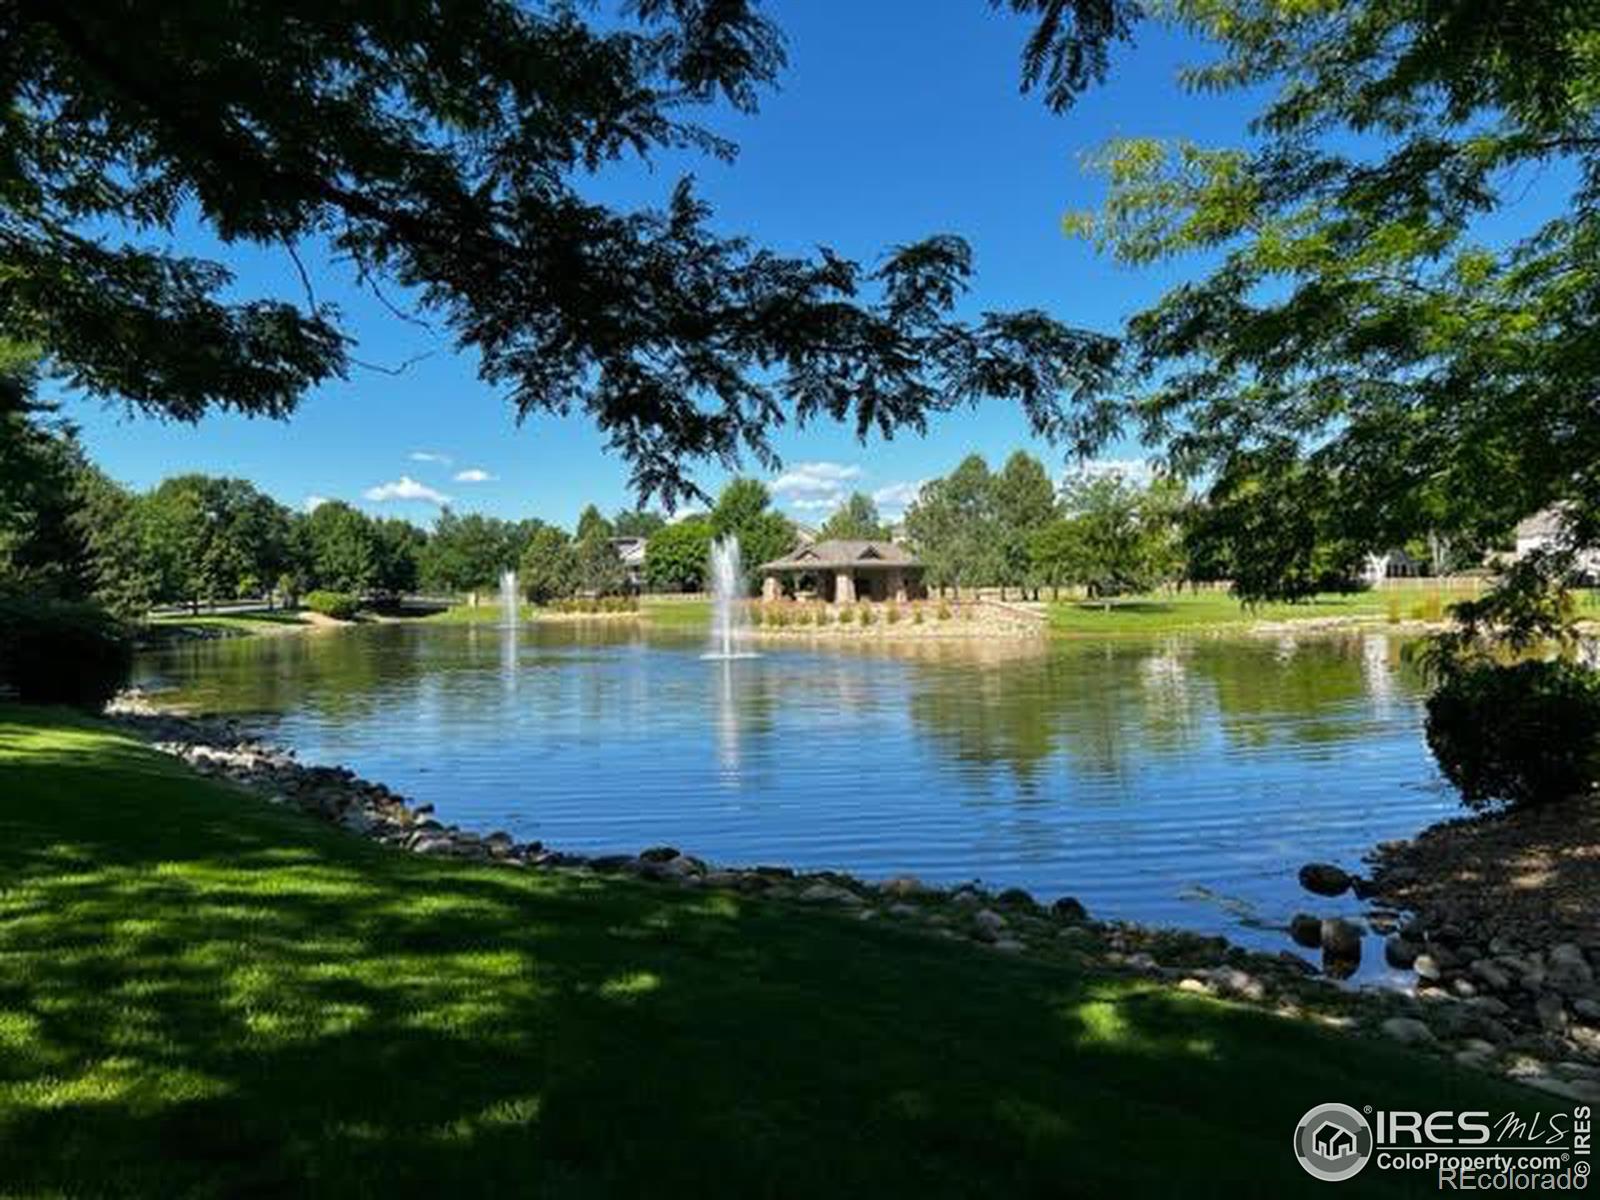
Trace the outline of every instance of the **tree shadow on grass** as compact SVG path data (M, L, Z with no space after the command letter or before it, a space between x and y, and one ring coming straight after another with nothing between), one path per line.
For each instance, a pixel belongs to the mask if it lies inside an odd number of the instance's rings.
M425 861L366 844L281 810L146 764L141 751L0 772L9 796L0 828L0 1179L17 1192L139 1196L582 1195L916 1195L1294 1194L1304 1180L1287 1147L1297 1117L1330 1098L1440 1109L1484 1088L1396 1053L1354 1045L1209 1001L1022 961L873 924L715 893L690 893L607 879Z

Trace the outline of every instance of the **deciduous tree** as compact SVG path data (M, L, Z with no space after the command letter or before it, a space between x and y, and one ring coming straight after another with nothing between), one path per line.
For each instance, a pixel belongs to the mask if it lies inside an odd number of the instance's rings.
M236 3L15 0L0 31L0 100L7 152L0 166L0 325L32 341L76 388L189 421L216 407L284 416L311 386L351 368L349 331L306 281L302 297L238 295L229 266L166 248L181 219L216 237L227 260L242 243L333 260L379 294L388 283L477 355L482 379L509 394L519 414L581 410L632 465L636 488L674 502L694 494L693 465L748 454L771 465L770 430L783 419L847 421L860 433L922 427L932 414L985 397L1018 403L1036 432L1077 442L1099 436L1106 414L1087 399L1105 379L1114 343L1031 310L954 316L973 271L968 245L944 233L892 247L870 271L827 250L797 258L720 231L685 177L654 207L625 210L594 199L588 184L605 167L691 151L730 160L736 148L692 113L716 102L748 114L785 63L781 35L750 0L640 0L593 23L559 0L367 0L293 7L257 0ZM1118 0L1008 0L1008 7L1041 18L1026 65L1056 101L1103 73L1105 46L1126 31Z

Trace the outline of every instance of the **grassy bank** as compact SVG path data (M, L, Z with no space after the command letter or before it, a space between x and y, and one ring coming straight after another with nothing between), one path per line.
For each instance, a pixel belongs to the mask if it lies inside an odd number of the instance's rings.
M466 605L454 605L446 609L413 619L423 623L456 625L499 624L502 620L502 606L498 604L481 604L476 606ZM523 603L518 606L518 619L523 622L536 620L543 611L540 607L529 603Z
M655 627L671 629L693 629L702 631L709 626L711 615L711 603L704 599L685 599L669 596L643 596L641 600L641 614Z
M294 632L312 627L312 622L300 612L261 609L255 611L223 614L167 615L147 619L139 633L141 643L156 645L172 642L218 638L269 635Z
M1501 1107L1512 1098L1493 1084L1387 1046L1349 1039L1146 983L1091 976L848 919L720 894L427 860L384 849L184 771L178 764L99 724L40 710L0 709L0 1192L82 1196L791 1195L1292 1195L1313 1188L1288 1149L1294 1123L1311 1104L1333 1099L1420 1109ZM1382 1194L1405 1183L1369 1169L1349 1194Z
M1077 635L1155 634L1168 632L1213 629L1242 631L1256 625L1313 621L1391 623L1446 620L1450 603L1478 594L1471 584L1457 588L1393 587L1352 594L1322 594L1300 603L1247 606L1223 591L1121 597L1108 602L1060 601L1049 604L1049 627L1055 632Z

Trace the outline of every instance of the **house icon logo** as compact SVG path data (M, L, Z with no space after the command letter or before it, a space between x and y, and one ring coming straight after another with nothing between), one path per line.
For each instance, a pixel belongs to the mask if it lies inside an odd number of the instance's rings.
M1373 1153L1374 1141L1371 1129L1364 1115L1346 1104L1329 1103L1315 1106L1301 1118L1294 1135L1294 1148L1298 1161L1308 1173L1321 1180L1336 1182L1350 1178L1362 1170Z

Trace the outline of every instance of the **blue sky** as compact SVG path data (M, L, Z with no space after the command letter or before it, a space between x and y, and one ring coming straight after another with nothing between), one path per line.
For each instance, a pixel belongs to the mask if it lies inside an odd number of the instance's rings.
M722 228L795 253L823 244L870 264L889 246L937 232L958 232L974 246L978 273L969 309L1042 307L1065 321L1109 331L1179 277L1183 266L1134 272L1119 268L1059 231L1063 212L1095 203L1100 187L1080 166L1081 155L1117 135L1185 136L1206 143L1239 143L1247 113L1240 98L1189 98L1174 85L1175 68L1196 58L1196 48L1153 26L1142 31L1137 47L1118 54L1112 79L1060 118L1017 90L1018 52L1029 26L992 12L984 0L773 0L767 5L788 35L790 67L757 116L714 119L743 149L735 164L674 160L596 180L592 194L627 205L662 202L684 166L692 169ZM427 523L443 495L459 510L570 523L590 500L608 511L631 504L626 469L582 418L536 417L518 427L505 397L477 380L475 357L455 353L447 336L398 320L335 265L309 262L318 299L337 301L359 339L358 357L390 366L426 355L397 376L364 369L313 393L288 423L211 416L195 427L165 424L83 400L69 400L65 411L81 425L91 456L117 478L139 488L188 469L247 477L290 506L327 496ZM1034 450L1055 470L1065 466L1062 451L1033 441L1016 410L995 403L939 418L927 434L861 444L844 428L821 424L775 438L786 469L766 474L786 512L819 521L834 498L853 488L879 494L893 512L920 480L940 475L973 450L997 462L1020 445ZM241 293L302 296L298 275L283 252L218 248L196 230L179 230L172 243L183 252L215 255L236 269ZM709 468L697 477L713 491L725 475ZM1137 446L1110 446L1110 456L1135 456Z

